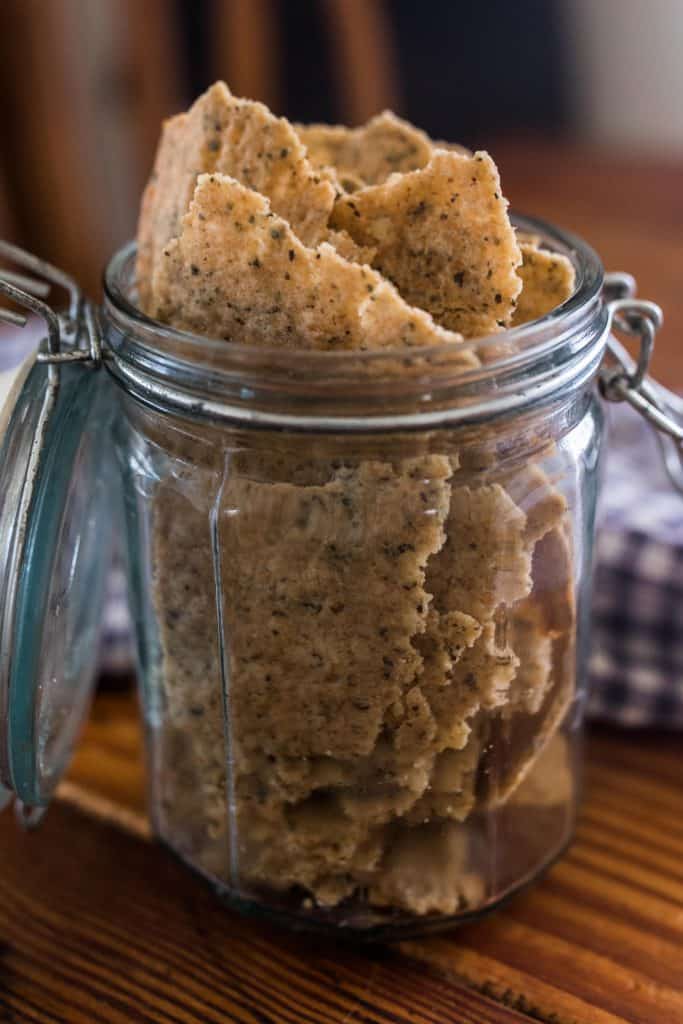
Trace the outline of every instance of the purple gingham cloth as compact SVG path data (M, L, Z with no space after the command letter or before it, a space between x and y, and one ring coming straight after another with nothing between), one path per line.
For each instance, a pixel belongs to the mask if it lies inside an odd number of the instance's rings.
M588 710L593 716L628 726L658 725L683 729L683 496L674 489L666 475L657 442L651 429L628 406L612 404L609 408L609 431L598 519L599 525L596 548L590 667L591 686Z

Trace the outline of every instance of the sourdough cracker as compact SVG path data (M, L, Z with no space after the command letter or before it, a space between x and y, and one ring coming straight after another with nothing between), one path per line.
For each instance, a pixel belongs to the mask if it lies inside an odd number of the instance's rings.
M470 842L467 830L456 823L448 822L398 830L381 865L369 888L369 902L375 906L392 906L420 915L433 913L450 914L480 903L484 894L483 882L470 865Z
M481 635L482 627L473 617L457 611L439 613L434 607L430 607L424 633L415 637L414 642L422 657L422 666L420 672L420 686L441 686L447 684L454 667L466 649L471 648Z
M300 243L285 221L273 214L266 198L223 175L202 175L199 180L188 214L183 218L181 235L167 246L153 284L155 303L153 316L178 328L252 345L306 349L339 350L432 345L462 340L457 336L437 326L428 314L407 305L390 284L372 269L345 260L326 242L313 251ZM476 365L476 357L465 351L461 354L463 366Z
M205 509L212 501L216 481L209 475L201 481L175 463L174 472L157 486L152 525L153 576L151 581L160 656L159 675L161 691L155 702L165 709L161 716L158 707L147 707L150 731L158 756L163 758L164 770L155 777L162 832L183 837L184 852L196 858L205 870L224 870L228 840L226 757L216 753L225 750L222 703L222 688L215 603L209 599L214 570L208 519Z
M345 811L353 818L355 806L361 815L366 816L365 806L369 807L368 814L373 814L372 805L386 809L386 820L402 812L402 808L409 806L422 794L428 785L435 754L431 749L421 751L419 756L412 759L398 755L390 737L384 731L368 755L342 759L327 756L304 758L267 755L252 751L242 759L244 768L253 774L268 779L268 788L274 796L288 804L297 804L317 792L336 792Z
M449 493L450 461L437 456L403 460L400 465L363 462L354 467L340 465L325 485L259 482L229 475L220 489L220 509L213 538L207 513L209 495L186 494L181 480L160 488L154 534L157 570L156 603L163 631L165 698L171 733L182 740L168 797L184 818L175 825L180 833L196 819L198 849L189 851L209 870L219 871L218 843L226 858L230 804L240 850L238 872L249 885L305 886L321 905L333 905L360 885L383 851L383 838L376 826L399 816L425 791L434 754L416 758L425 739L419 728L420 713L431 714L411 685L421 660L409 639L423 627L429 600L423 589L426 560L441 543ZM230 732L224 736L218 632L229 638ZM403 700L409 712L401 718L394 746L377 740L388 708ZM223 603L219 622L208 614L217 540ZM189 817L182 792L193 793L195 814ZM226 778L226 742L230 751L230 778ZM218 485L212 474L207 484L212 493Z
M446 541L441 549L430 562L428 584L434 596L434 606L439 611L457 610L471 616L481 624L490 620L499 604L512 604L527 594L531 586L531 553L526 538L527 518L499 483L477 487L453 486L446 527Z
M536 232L530 232L517 228L516 231L517 240L521 250L523 245L533 248L540 248L542 244L542 236Z
M339 125L312 124L308 125L296 124L295 128L314 166L319 167L333 166L345 191L353 191L365 184L381 184L392 174L409 172L425 166L429 161L433 145L426 134L389 111L384 111L359 128L352 129Z
M517 326L543 317L553 309L560 306L573 294L575 283L575 271L571 262L566 256L540 248L536 242L523 242L519 245L522 255L522 264L518 272L522 282L522 287L512 319L512 326Z
M370 875L377 867L383 852L383 832L362 821L355 822L346 816L335 794L316 794L292 808L278 802L271 803L260 796L258 783L249 796L246 787L237 796L244 819L240 824L239 875L249 884L283 891L299 885L312 894L319 906L333 906L354 892L362 878Z
M541 537L534 550L532 593L511 612L511 632L524 659L521 675L511 683L511 700L492 721L492 746L498 747L495 802L502 803L508 800L529 773L564 721L575 695L576 677L576 609L573 578L574 568L569 527L565 521Z
M276 484L229 478L222 492L219 526L223 626L230 637L231 716L239 830L244 845L243 870L250 883L268 882L281 889L303 884L321 905L333 905L356 889L378 859L383 840L377 826L398 816L413 803L428 781L426 768L421 783L416 780L413 754L421 738L419 696L410 689L420 661L410 638L423 628L429 601L423 588L426 560L443 542L443 524L448 504L450 463L442 458L407 460L400 468L373 461L339 468L325 485ZM406 700L412 717L403 718L397 752L378 742L389 707ZM398 766L401 745L408 748L406 774ZM293 782L301 796L305 798L291 801ZM297 772L295 761L306 764L306 773ZM289 793L282 793L282 779L288 780ZM367 773L367 784L359 785L361 774Z
M371 265L376 253L376 248L358 245L345 230L338 231L330 230L325 240L329 242L340 256L349 261L366 265Z
M506 803L529 774L548 744L556 735L568 715L574 698L575 676L575 652L573 640L569 635L553 641L550 685L546 689L544 699L538 711L532 714L521 712L500 715L491 720L490 747L497 750L497 769L490 803L495 806Z
M352 758L370 753L377 741L387 708L407 692L421 662L410 638L423 629L429 606L424 581L427 558L443 544L443 525L448 499L448 464L431 460L426 481L416 465L401 473L386 463L362 462L357 469L341 469L329 485L302 487L286 484L260 484L237 478L228 481L223 493L220 532L224 620L231 637L232 678L241 682L233 688L233 717L241 751L264 751L275 756Z
M541 537L535 546L533 556L533 582L535 606L534 611L541 628L551 636L558 637L573 631L576 623L576 600L574 578L575 567L573 553L573 543L569 521L565 518Z
M517 670L519 663L514 651L507 645L499 646L493 622L487 622L480 635L471 647L465 650L444 681L440 680L437 684L421 682L421 688L430 708L437 727L434 743L436 750L441 751L450 748L459 750L463 748L469 740L472 730L472 722L477 713L483 709L489 711L503 707L508 699L509 689Z
M409 824L418 825L441 819L465 821L474 808L476 796L475 789L483 741L483 732L475 724L464 748L458 749L446 748L436 756L428 789L405 813L404 820Z
M429 784L435 753L433 744L421 751L419 756L402 756L397 752L390 730L383 727L376 744L369 755L334 763L342 775L342 780L334 788L345 798L359 794L378 794L394 796L400 801L402 792L411 793L413 802L423 793Z
M522 260L507 212L507 201L503 198L497 168L486 152L471 156L436 150L424 169L392 177L382 184L361 189L350 196L341 196L335 203L332 218L333 227L346 230L358 244L376 249L373 266L394 283L407 302L425 308L439 324L470 339L496 332L509 323L522 284L516 270Z
M285 119L275 117L263 104L234 97L223 82L218 82L199 97L189 111L165 121L151 178L144 194L138 230L137 280L142 308L149 313L154 277L166 245L180 233L181 222L189 207L198 177L205 173L223 173L269 198L275 213L287 220L302 242L315 245L325 237L335 193L332 184L320 176L311 165L294 129Z
M518 467L504 481L505 490L526 516L525 540L531 547L552 530L559 528L568 515L568 505L566 497L559 489L551 474L536 464L531 462L524 466ZM544 454L549 457L553 448L547 448Z
M533 715L540 710L548 688L552 682L552 657L553 635L544 630L536 599L526 598L518 603L511 611L509 622L511 645L519 661L519 666L511 685L509 701L505 710L506 714L519 710Z

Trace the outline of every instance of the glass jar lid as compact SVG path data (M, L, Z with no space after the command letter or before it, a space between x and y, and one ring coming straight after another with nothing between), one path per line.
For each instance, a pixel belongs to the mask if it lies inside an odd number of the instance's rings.
M0 270L0 293L41 319L46 326L46 339L17 372L0 417L0 576L5 583L0 594L0 807L15 794L27 808L45 805L62 775L87 708L96 669L106 576L110 558L115 480L107 434L111 417L112 390L104 374L87 372L83 367L97 365L98 341L94 312L84 306L74 285L59 272L3 244L0 254L39 274L35 280ZM45 280L67 288L71 294L70 312L60 317L34 295L42 292ZM0 313L0 317L21 327L22 315ZM21 278L22 289L11 283Z

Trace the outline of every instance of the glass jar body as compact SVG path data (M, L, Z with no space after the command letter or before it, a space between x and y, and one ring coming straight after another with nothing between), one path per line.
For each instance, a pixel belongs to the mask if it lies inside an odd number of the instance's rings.
M493 420L423 431L337 434L320 431L252 430L173 417L122 392L117 444L124 480L131 589L137 626L152 815L156 835L233 904L311 927L389 938L442 927L490 908L542 871L565 848L573 829L585 673L591 553L601 431L601 413L590 382L543 405Z

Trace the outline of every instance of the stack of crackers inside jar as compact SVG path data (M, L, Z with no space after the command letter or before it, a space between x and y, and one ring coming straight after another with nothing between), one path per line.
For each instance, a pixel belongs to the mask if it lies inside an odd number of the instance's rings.
M530 461L511 470L476 464L456 447L380 455L292 449L280 440L277 451L238 445L225 461L218 505L189 498L182 467L160 482L155 495L153 584L167 731L175 754L164 767L169 832L190 813L202 821L192 854L212 876L246 888L295 893L302 904L331 908L353 899L423 915L476 907L487 899L472 824L499 807L565 801L569 766L559 730L574 688L567 653L574 630L567 502L545 469ZM514 230L491 156L434 140L387 111L358 128L293 124L217 83L189 111L165 122L152 176L145 191L138 233L137 288L142 312L180 331L269 350L360 353L462 346L463 370L480 366L476 347L464 344L544 316L572 295L575 274L569 259ZM229 693L223 693L215 604L216 547L208 525L210 511L217 517L223 641L229 664ZM555 575L555 604L538 598L548 564ZM193 465L190 439L178 466ZM222 863L218 850L231 850L232 864Z

